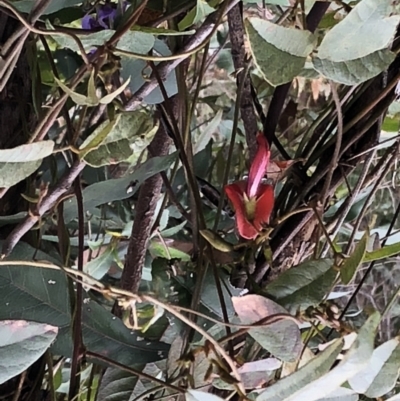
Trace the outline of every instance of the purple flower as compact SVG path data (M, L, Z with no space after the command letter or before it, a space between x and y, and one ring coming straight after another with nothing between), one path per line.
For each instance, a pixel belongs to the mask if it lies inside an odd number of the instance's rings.
M107 4L96 6L96 15L86 14L82 19L82 28L87 30L108 29L112 29L114 26L114 22L117 16L117 9L111 3L105 3ZM128 5L125 1L123 7L123 11L125 11Z

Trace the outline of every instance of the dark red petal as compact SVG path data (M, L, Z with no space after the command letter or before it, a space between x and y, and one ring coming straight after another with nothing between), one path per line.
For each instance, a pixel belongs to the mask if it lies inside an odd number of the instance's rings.
M247 218L244 204L243 193L243 188L246 184L242 182L234 183L235 184L226 185L224 189L226 194L232 205L235 211L235 215L237 228L240 236L246 239L250 240L256 238L258 234L258 232L253 225L249 222Z
M247 191L249 198L255 197L259 185L266 172L270 157L269 145L263 133L259 132L257 135L258 149L255 157L250 167Z
M258 191L255 215L253 222L254 227L261 232L263 225L268 223L271 214L274 206L274 188L270 185L264 184L260 184Z

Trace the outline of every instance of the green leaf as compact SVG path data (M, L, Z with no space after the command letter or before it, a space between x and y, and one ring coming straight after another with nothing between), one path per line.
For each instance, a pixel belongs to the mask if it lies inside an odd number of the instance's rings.
M295 361L300 355L302 347L298 325L294 321L287 319L283 319L275 323L252 329L249 330L249 334L265 349L278 359L289 362ZM286 310L276 303L266 298L259 295L246 295L242 297L233 297L232 299L235 310L243 324L250 324L255 323L268 316L278 314L287 314Z
M400 242L398 242L393 244L385 246L381 248L374 251L368 252L367 251L363 259L363 263L371 262L374 261L388 258L394 256L395 256L400 253Z
M391 117L386 116L383 121L382 126L382 130L388 132L392 132L397 134L398 131L400 126L398 116L397 118Z
M93 259L84 265L84 272L85 272L96 279L99 280L104 277L104 276L110 269L110 267L113 263L115 259L113 249L110 245L106 250L97 257Z
M293 394L322 377L329 371L336 360L343 347L343 340L335 340L330 346L297 371L290 375L280 380L258 395L255 401L281 401L286 400Z
M375 349L367 367L349 380L350 387L359 393L364 394L370 398L379 398L391 391L395 387L400 371L400 342L398 338L395 338L386 342Z
M94 49L98 46L104 45L105 41L106 42L114 35L115 31L107 29L100 31L91 33L83 35L77 35L78 39L81 41L82 45L86 52L88 52ZM67 48L76 52L80 52L79 48L75 40L73 40L70 36L64 35L54 35L53 40L62 48Z
M96 106L100 104L108 104L112 102L116 97L124 91L129 84L131 78L129 78L118 88L113 92L101 98L98 98L96 92L94 76L94 73L90 75L88 82L87 97L72 90L61 81L54 76L54 79L60 87L67 95L71 97L72 101L78 105L85 105L91 107Z
M191 257L186 253L175 248L169 247L166 248L162 243L156 241L152 241L149 247L149 251L153 258L158 257L160 257L168 260L173 259L179 259L187 262L191 260Z
M68 95L75 104L82 106L86 105L89 106L95 106L99 104L98 99L92 100L94 99L90 99L86 96L75 92L66 85L61 81L55 77L54 78L55 81L61 89Z
M186 394L185 395L186 401L223 401L223 399L215 395L206 392L202 392L197 390L188 390Z
M325 397L317 399L319 400L317 401L359 401L359 394L350 389L343 387L339 387L339 388Z
M212 138L212 135L219 131L219 126L221 123L223 114L222 110L218 110L213 118L210 122L206 127L202 127L201 132L199 136L193 144L193 154L196 154L204 150ZM232 58L231 61L232 63Z
M30 366L41 357L55 339L57 335L58 328L51 325L21 320L6 320L0 322L0 384L2 384L26 370Z
M143 33L151 34L157 36L161 35L164 36L187 36L195 34L196 30L178 31L172 29L168 29L160 27L142 26L135 26L131 29L134 31L145 32Z
M290 0L266 0L265 2L266 4L283 6L286 7L291 6ZM259 2L259 0L243 0L243 3L246 4L258 4Z
M216 286L215 278L212 269L208 269L202 284L200 299L201 304L210 311L221 319L224 317L224 313L222 309L221 303ZM229 275L221 269L218 273L221 284L224 301L227 315L230 318L234 316L235 312L232 301L232 295L240 296L242 289L239 289L232 286ZM196 275L192 275L186 278L182 278L181 276L173 276L176 281L190 292L193 293L196 283Z
M40 141L15 147L11 149L0 149L0 188L8 188L23 180L39 168L44 158L52 154L54 146L54 142L50 140L45 141Z
M121 77L126 81L130 76L131 80L129 86L132 93L136 93L146 82L145 77L150 75L153 72L146 62L142 60L121 56L121 64L122 68L121 73ZM163 82L169 98L176 94L178 90L177 87L176 74L174 69L165 77L163 77ZM143 100L148 104L158 104L164 101L164 97L159 87L157 87L148 95ZM171 51L163 41L156 39L154 46L154 51L161 55L166 56L171 55Z
M116 46L118 49L142 54L146 54L153 48L155 40L154 35L148 33L136 31L127 31L118 42ZM88 52L94 49L98 46L104 45L114 34L115 30L106 29L101 31L91 33L77 36L81 42L84 49ZM68 48L76 52L79 52L79 48L74 40L70 37L66 35L57 35L53 35L53 39L63 48Z
M88 101L88 105L93 104L93 105L97 105L99 103L99 99L97 96L95 82L95 72L94 68L90 74L90 76L88 82L87 95Z
M99 100L100 104L106 105L109 104L119 95L126 89L130 82L130 78L128 78L121 86L114 91L106 95Z
M138 53L143 54L147 54L154 46L155 42L155 38L153 34L133 30L126 32L118 42L116 46L118 49L130 52Z
M301 389L284 400L288 401L304 401L302 400L313 401L318 400L329 395L367 366L371 357L373 352L375 335L380 322L380 314L376 311L366 322L362 327L359 332L356 339L349 350L346 354L343 359L337 366L321 377L302 387Z
M207 356L203 353L199 353L196 357L194 361L191 365L191 374L193 375L193 379L195 388L201 388L204 386L209 385L209 381L206 376L208 368L210 367L210 358L216 358L215 352L211 351ZM179 360L182 354L182 350L184 346L184 342L182 336L178 335L173 332L173 338L167 360L167 377L173 377L181 368L181 364ZM212 333L209 331L210 335Z
M83 308L84 342L86 347L91 351L108 357L126 366L140 366L144 364L157 361L165 358L169 349L169 345L165 343L157 341L151 341L144 338L142 332L132 331L127 328L122 321L93 300L89 302L87 297ZM72 343L66 347L60 347L59 350L65 355L67 349L71 350ZM70 327L62 329L69 338L70 336Z
M359 2L343 20L327 32L318 50L318 55L313 61L315 69L328 78L336 82L348 85L357 85L377 75L386 69L394 59L396 55L389 50L392 43L400 20L400 16L390 16L393 8L391 0L364 0Z
M345 387L340 387L332 393L330 394L326 397L322 399L317 400L319 401L359 401L359 394Z
M89 211L100 205L115 201L129 198L133 195L144 181L154 175L169 168L172 163L176 160L177 154L175 153L161 157L155 157L150 159L134 172L122 178L107 180L90 185L83 190L84 206L85 211ZM77 206L76 199L69 199L64 202L64 216L66 223L77 217Z
M65 8L71 7L82 3L82 0L53 0L49 2L42 15L47 15L52 14L56 12ZM32 9L33 5L37 3L32 0L23 0L19 1L13 1L12 4L18 11L25 13L29 13Z
M182 223L176 226L164 229L160 233L163 238L169 238L175 235L181 231L187 223L187 221L183 221Z
M68 357L72 355L73 346L71 335L71 303L68 286L65 274L62 271L22 265L18 266L0 266L0 286L2 297L0 305L0 319L27 319L59 327L59 332L55 343L52 348L54 353ZM134 366L162 359L170 346L163 343L144 340L142 333L130 331L122 321L87 296L85 296L83 308L82 329L85 347L89 350L106 356L128 366ZM49 260L54 263L48 255L20 242L7 260L22 260L28 262L35 259L42 260Z
M16 224L20 222L26 217L28 213L26 212L20 212L18 213L13 215L5 216L0 216L0 227L11 224L15 225Z
M79 157L83 158L90 152L96 149L98 149L115 126L119 121L121 114L119 114L114 120L110 121L106 121L99 126L81 145L79 149Z
M307 261L283 273L275 280L266 286L264 291L267 296L272 298L291 312L301 309L305 309L310 306L319 304L331 287L337 275L336 271L332 268L334 262L330 259L320 259Z
M289 82L298 75L299 75L305 65L306 57L312 52L315 40L314 35L309 32L280 26L259 18L250 18L245 21L245 25L249 40L251 51L255 62L265 78L271 85L276 86Z
M139 157L142 151L148 146L154 135L157 128L147 112L138 111L123 113L117 117L115 124L106 122L101 125L85 140L81 146L84 150L93 141L97 146L85 153L83 157L84 161L94 167L100 167L105 165L116 164L123 161L127 161L133 164Z
M234 248L232 244L226 241L219 235L211 230L205 229L204 230L200 230L200 233L203 238L213 247L221 252L233 252Z
M138 377L133 375L130 373L119 369L113 368L108 368L102 376L101 381L96 399L96 401L125 401L130 399L133 390L138 380Z
M205 0L196 0L196 6L192 10L188 12L184 18L178 23L178 27L180 31L182 31L189 27L198 23L204 18L215 11L214 7L209 6Z
M366 230L363 236L356 246L354 252L350 256L350 257L345 259L340 269L340 274L343 284L349 284L353 278L358 268L361 264L363 260L365 255L368 242L369 234L369 230Z

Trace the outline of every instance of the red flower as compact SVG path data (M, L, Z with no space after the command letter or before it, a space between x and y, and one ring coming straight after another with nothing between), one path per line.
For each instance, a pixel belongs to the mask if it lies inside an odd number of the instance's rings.
M262 133L257 134L258 150L250 168L249 176L247 181L241 181L225 186L225 193L231 202L236 214L236 222L238 231L241 237L250 240L255 239L262 230L264 225L268 223L274 204L274 190L272 186L261 182L266 172L270 157L269 144Z

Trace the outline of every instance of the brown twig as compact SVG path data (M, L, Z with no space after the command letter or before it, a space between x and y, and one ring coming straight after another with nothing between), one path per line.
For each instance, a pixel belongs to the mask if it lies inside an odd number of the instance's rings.
M172 71L189 56L191 51L201 45L216 29L221 17L219 11L216 11L208 16L200 27L196 30L196 34L192 36L182 48L182 53L188 52L188 54L178 59L160 62L157 66L158 73L162 80L165 80ZM152 74L149 80L143 84L141 88L139 88L129 101L125 107L125 110L130 111L134 110L141 105L145 97L151 93L158 85L156 75ZM227 13L240 0L234 0L227 5L226 9Z
M124 267L121 279L121 287L134 293L138 292L140 282L149 240L153 223L153 219L158 200L161 192L163 181L159 173L146 180L140 188L137 202L136 211ZM167 155L170 147L171 141L162 123L149 146L150 153L153 157ZM117 314L121 312L116 310Z
M243 121L247 144L250 152L250 161L254 158L257 150L256 135L258 129L257 118L253 106L250 77L243 69L246 64L246 54L244 40L244 28L241 8L242 4L238 3L228 12L228 19L229 33L231 44L231 51L233 62L236 72L236 76L238 87L240 82L243 82L242 85L243 86L240 103L240 114Z
M328 193L331 183L333 174L338 165L338 162L342 143L343 137L343 117L342 108L336 85L332 80L330 83L332 94L333 99L336 107L337 119L338 122L337 129L336 141L334 151L324 184L321 194L320 200L322 204L324 208Z
M42 201L38 207L36 215L29 215L17 226L13 230L4 242L3 244L1 258L3 258L10 254L23 235L27 233L39 220L39 219L55 205L60 197L66 193L71 187L77 176L78 176L85 166L85 162L75 162L70 170L48 194Z
M71 371L69 391L69 399L74 399L79 392L81 363L83 352L82 325L83 288L81 283L76 283L76 294L73 313L73 351L71 363ZM79 248L77 270L83 272L84 244L84 217L83 198L80 178L78 174L74 184L77 201L78 211L78 250Z

